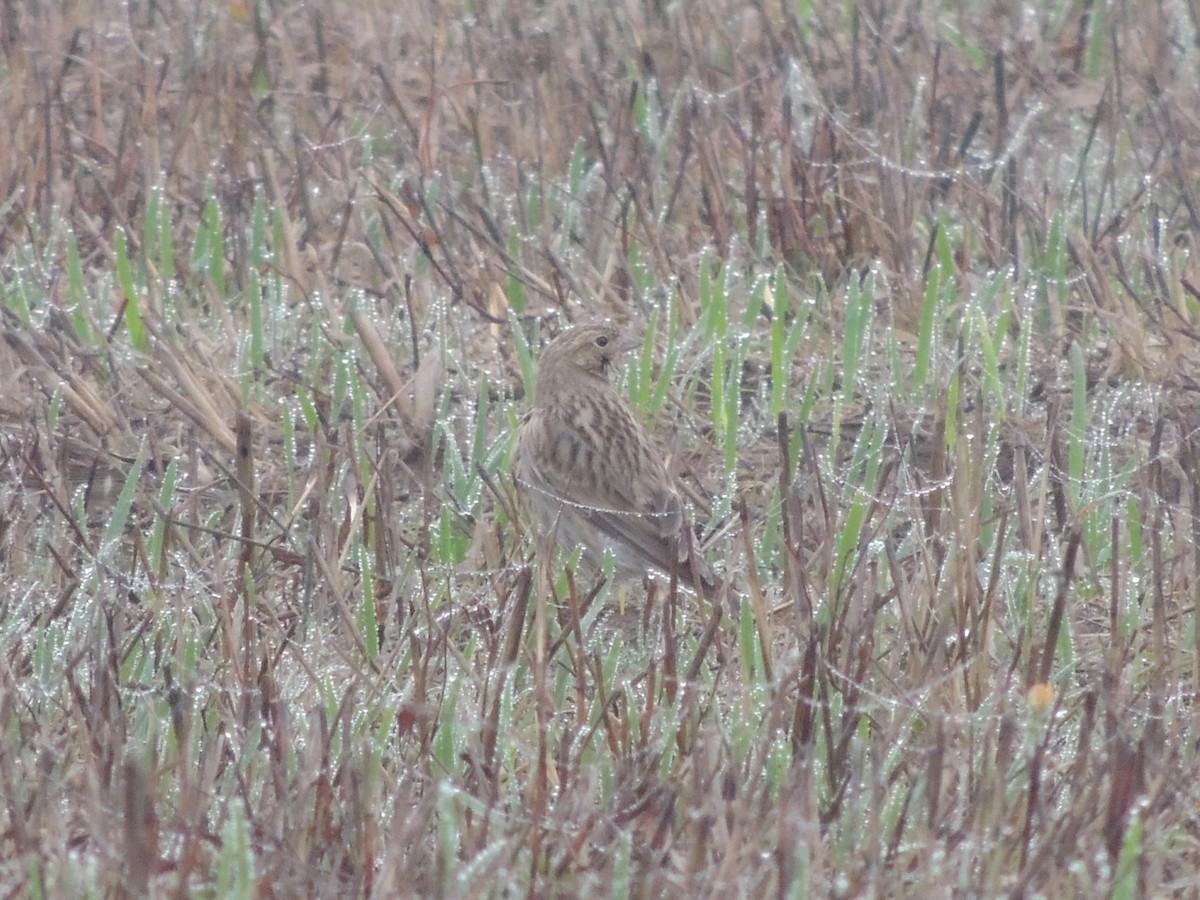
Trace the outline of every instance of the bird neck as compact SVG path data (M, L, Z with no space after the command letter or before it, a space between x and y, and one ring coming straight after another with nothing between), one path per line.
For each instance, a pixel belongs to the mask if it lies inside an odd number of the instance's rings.
M560 369L553 370L539 375L537 382L537 405L544 406L560 403L574 394L579 394L582 388L584 392L593 393L613 392L615 390L607 378L580 368L574 367L569 371L565 372Z

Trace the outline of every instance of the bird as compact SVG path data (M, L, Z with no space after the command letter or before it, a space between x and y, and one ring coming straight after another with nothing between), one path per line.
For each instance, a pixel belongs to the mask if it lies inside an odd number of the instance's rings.
M611 324L588 324L567 329L545 347L536 367L534 403L522 418L513 457L513 473L525 507L532 512L541 553L551 553L555 545L569 549L580 546L584 560L599 569L607 551L611 553L618 581L647 576L652 571L677 575L680 583L705 596L714 597L719 583L700 553L675 482L666 469L661 452L608 376L621 356L641 343L634 337Z

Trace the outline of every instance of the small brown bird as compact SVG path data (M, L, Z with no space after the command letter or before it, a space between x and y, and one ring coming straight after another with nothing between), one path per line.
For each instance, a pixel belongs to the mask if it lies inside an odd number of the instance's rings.
M549 344L538 361L535 404L523 419L514 456L515 477L527 506L532 510L541 538L551 546L582 547L584 558L598 567L607 549L612 552L618 578L641 577L651 569L670 575L673 569L682 583L710 596L718 584L698 551L678 493L653 442L607 376L615 361L640 342L610 325L584 325L566 331Z

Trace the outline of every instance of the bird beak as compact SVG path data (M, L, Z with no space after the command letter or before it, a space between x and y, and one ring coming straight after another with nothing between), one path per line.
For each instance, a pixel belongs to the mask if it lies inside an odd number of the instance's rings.
M622 332L617 339L616 350L619 353L624 353L641 347L642 343L641 339L635 335L626 332Z

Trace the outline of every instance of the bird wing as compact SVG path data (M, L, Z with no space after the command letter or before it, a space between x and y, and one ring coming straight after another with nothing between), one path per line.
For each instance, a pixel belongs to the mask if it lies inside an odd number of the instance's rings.
M533 498L545 528L555 527L561 540L589 545L597 558L605 545L613 549L618 557L635 558L642 569L652 567L669 574L675 568L686 581L692 581L688 564L696 549L685 524L682 503L658 455L639 424L622 403L582 401L569 409L535 410L523 428L517 455L518 476L526 488L543 496ZM709 572L700 560L702 573Z

